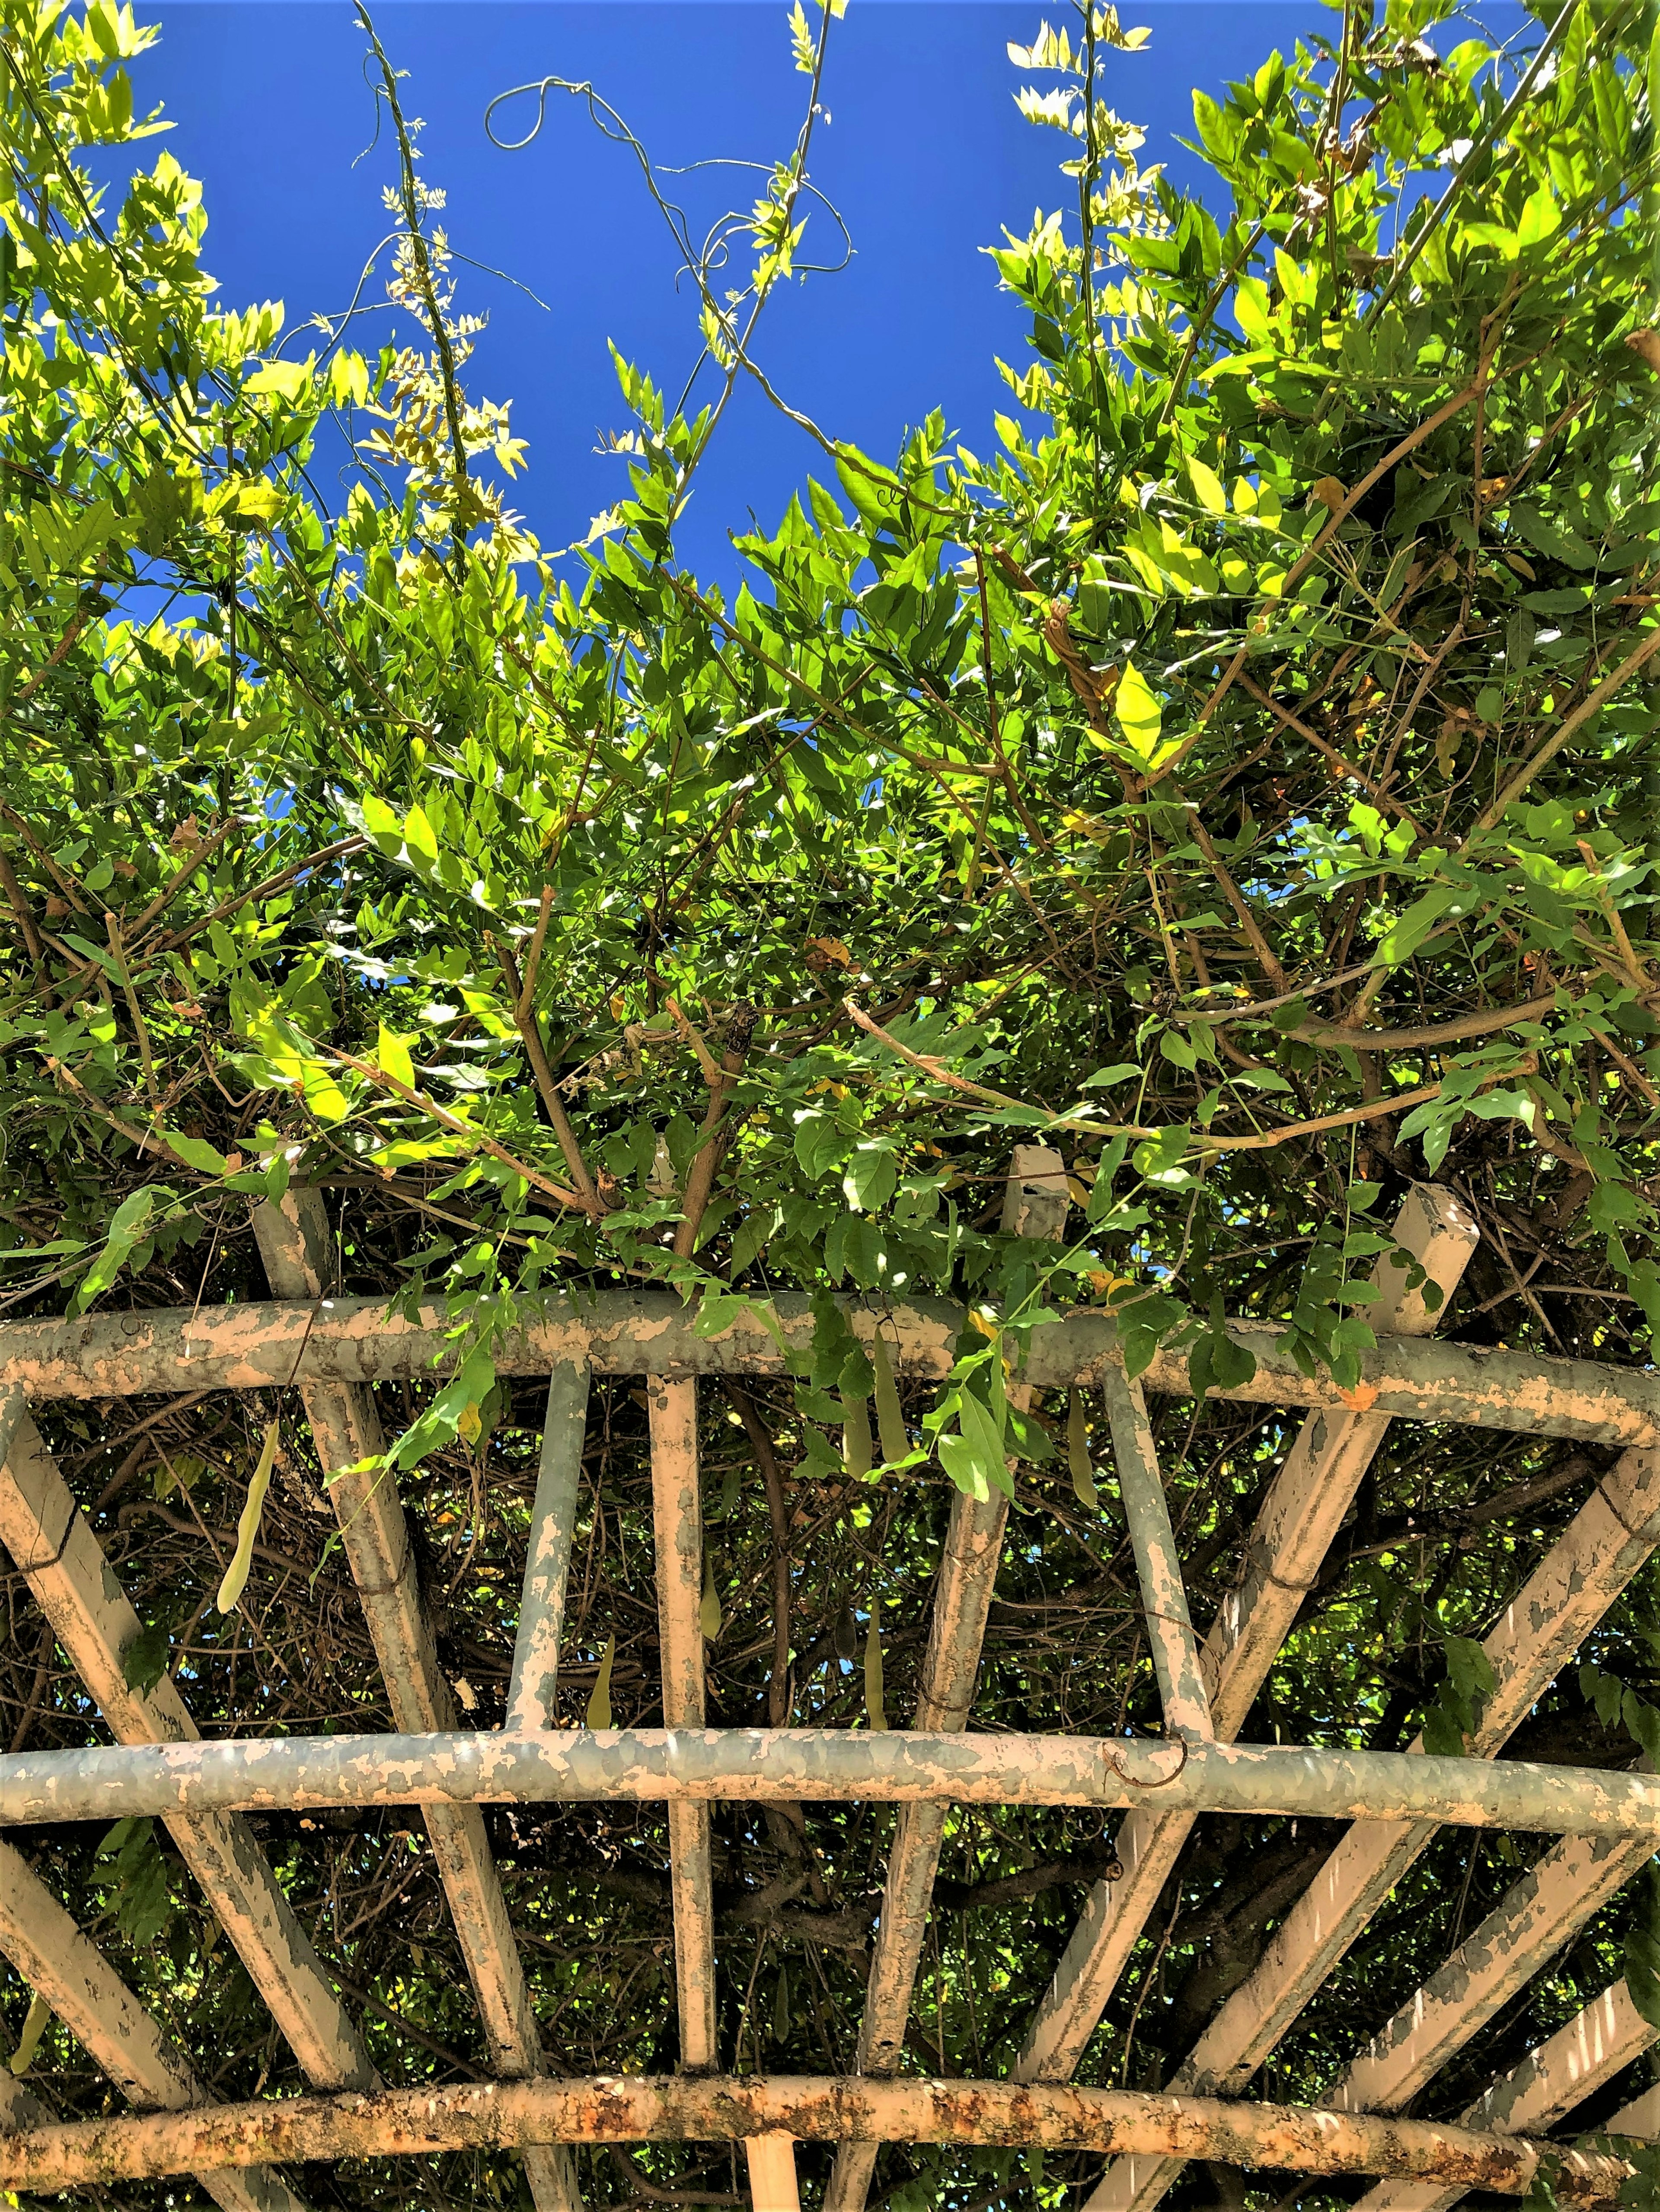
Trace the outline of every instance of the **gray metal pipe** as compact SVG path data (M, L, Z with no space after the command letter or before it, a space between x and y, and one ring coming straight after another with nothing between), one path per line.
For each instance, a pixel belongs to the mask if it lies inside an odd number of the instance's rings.
M895 1802L1062 1804L1375 1821L1408 1820L1530 1832L1660 1838L1660 1776L1529 1764L1307 1747L1047 1736L816 1730L648 1729L244 1739L33 1753L0 1758L0 1826L234 1810L250 1812L386 1804L603 1801Z
M132 1311L11 1324L0 1328L0 1387L18 1387L33 1401L344 1382L429 1380L454 1358L452 1326L440 1309L426 1308L418 1323L389 1316L382 1300L346 1299ZM1358 1388L1340 1392L1329 1375L1304 1376L1275 1327L1234 1322L1229 1335L1254 1355L1258 1370L1250 1383L1213 1395L1256 1403L1310 1406L1628 1444L1660 1437L1660 1376L1596 1363L1451 1346L1432 1339L1385 1338L1362 1358ZM501 1372L544 1375L565 1361L599 1373L785 1373L780 1340L748 1317L711 1337L696 1334L696 1310L670 1292L606 1291L550 1299L544 1315L506 1336L495 1349ZM1037 1389L1100 1382L1114 1357L1115 1329L1105 1314L1087 1310L1035 1329L1022 1379ZM936 1380L950 1370L964 1320L960 1307L921 1299L894 1309L884 1323L903 1370ZM812 1308L805 1297L781 1296L773 1310L783 1342L800 1350L812 1339ZM1189 1387L1185 1354L1164 1351L1142 1376L1146 1389L1183 1395ZM851 1304L849 1324L868 1340L875 1318Z

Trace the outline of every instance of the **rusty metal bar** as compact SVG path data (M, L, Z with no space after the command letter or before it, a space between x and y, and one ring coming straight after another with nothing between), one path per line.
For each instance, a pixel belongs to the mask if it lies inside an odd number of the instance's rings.
M697 1441L697 1402L696 1378L652 1379L648 1391L664 1714L668 1729L702 1727L705 1712L705 1655L699 1615L702 1588L702 1535ZM710 2071L717 2065L715 1978L709 1808L706 1802L671 1802L668 1813L681 2069L689 2072Z
M1660 1541L1660 1451L1631 1449L1602 1480L1484 1642L1496 1681L1467 1744L1478 1757L1492 1758ZM1379 1804L1342 1839L1310 1887L1281 1921L1253 1974L1226 2000L1173 2079L1173 2087L1235 2093L1247 2083L1435 1833L1434 1820L1396 1820ZM1150 2212L1177 2176L1179 2160L1123 2160L1110 2169L1085 2212Z
M21 1392L13 1391L0 1411L0 1538L112 1731L125 1745L197 1741L199 1733L173 1680L165 1674L146 1692L128 1684L124 1662L143 1626L27 1411ZM368 2052L246 1822L236 1815L176 1816L167 1823L185 1863L246 1968L309 2081L325 2088L368 2087L376 2076Z
M381 1453L383 1440L372 1395L364 1387L302 1380L301 1395L397 1726L409 1732L454 1730L457 1717L451 1686L442 1673L420 1592L407 1526L393 1472L344 1473ZM475 1803L433 1802L425 1808L425 1825L481 2014L493 2068L508 2078L540 2074L544 2064L538 2030L481 1815ZM336 1279L334 1250L320 1197L317 1191L295 1185L279 1206L264 1202L254 1209L254 1225L269 1281L279 1293L313 1303L297 1316L304 1328L313 1326ZM538 2212L578 2212L568 2157L532 2148L523 2160Z
M915 1729L941 1733L967 1729L1006 1523L1007 1499L1000 1494L979 1500L953 1492L919 1689ZM855 2056L857 2072L883 2075L897 2070L929 1917L948 1808L938 1803L901 1806L896 1820ZM1063 1157L1051 1146L1015 1146L1000 1225L1005 1233L1052 1243L1063 1237L1070 1200ZM863 2212L880 2146L875 2142L848 2142L838 2147L822 2212ZM1010 1388L1010 1401L1023 1413L1031 1403L1031 1385L1024 1380Z
M0 2136L0 2189L38 2195L87 2182L105 2185L247 2164L252 2160L386 2157L541 2142L718 2141L784 2133L807 2140L887 2140L1115 2150L1132 2145L1174 2148L1180 2155L1318 2174L1377 2173L1429 2176L1516 2197L1525 2193L1542 2159L1548 2159L1557 2197L1572 2203L1611 2207L1633 2170L1623 2158L1445 2124L1295 2107L1056 2085L914 2079L607 2075L596 2079L471 2083L252 2102L165 2116L88 2120Z
M430 1379L454 1361L452 1323L439 1307L423 1308L418 1323L389 1314L382 1299L326 1298L308 1307L252 1303L197 1312L180 1308L9 1324L0 1329L0 1387L20 1386L35 1401L200 1390ZM1361 1357L1361 1382L1346 1396L1328 1376L1305 1376L1275 1327L1233 1322L1228 1332L1258 1363L1251 1382L1211 1394L1234 1401L1353 1410L1359 1398L1374 1414L1620 1444L1642 1443L1660 1434L1660 1376L1582 1361L1389 1339ZM696 1334L696 1309L668 1292L602 1291L549 1300L545 1316L503 1337L493 1350L500 1373L544 1375L564 1360L606 1374L787 1373L787 1352L766 1326L749 1316L708 1338ZM1024 1377L1034 1389L1099 1385L1116 1355L1116 1332L1104 1314L1082 1312L1035 1329ZM964 1322L963 1308L940 1301L919 1301L885 1310L881 1322L901 1370L936 1380L949 1371ZM813 1323L805 1296L776 1299L772 1316L788 1352L808 1347ZM1186 1353L1162 1350L1140 1379L1153 1393L1185 1395L1189 1387ZM876 1317L850 1300L848 1324L868 1342Z
M569 1558L579 1498L589 1386L587 1370L561 1363L550 1377L508 1704L507 1727L519 1732L557 1726L555 1699Z
M1176 1811L1358 1821L1367 1826L1438 1825L1660 1840L1660 1779L1652 1775L1501 1760L1306 1747L1013 1735L742 1729L447 1733L225 1740L155 1747L100 1747L0 1756L0 1827L198 1812L300 1810L405 1803L440 1809L493 1802L873 1802L1122 1807L1153 1802Z
M1158 1686L1166 1736L1183 1741L1207 1741L1214 1731L1150 1421L1140 1385L1117 1370L1110 1373L1104 1386L1120 1498L1125 1511L1137 1568L1144 1616Z
M745 2142L752 2212L800 2212L794 2138L787 2134L771 2134L750 2136Z
M1247 1547L1245 1579L1224 1601L1205 1641L1200 1660L1217 1737L1235 1740L1389 1425L1387 1415L1316 1409L1305 1419L1263 1504ZM1137 1808L1122 1822L1116 1842L1122 1876L1094 1885L1045 1996L1034 2013L1012 2073L1019 2080L1065 2080L1076 2068L1188 1838L1192 1817ZM1381 1339L1428 1334L1446 1306L1479 1238L1475 1225L1457 1199L1438 1186L1417 1186L1408 1194L1394 1225L1395 1243L1422 1267L1426 1283L1409 1291L1407 1272L1384 1255L1372 1277L1382 1294L1367 1316ZM1432 1313L1424 1291L1430 1283L1442 1294Z
M211 2094L195 2074L186 2056L168 2041L157 2023L35 1872L11 1845L0 1841L0 1948L125 2097L142 2111L157 2108L170 2112L207 2106ZM228 2171L223 2161L210 2159L196 2179L225 2212L304 2212L304 2205L284 2182L258 2160L237 2162L240 2171ZM10 2108L7 2122L16 2124L15 2108Z
M1552 2127L1655 2042L1657 2033L1637 2014L1623 1984L1616 1983L1493 2086L1463 2114L1461 2124L1501 2135L1521 2135ZM1354 2212L1447 2212L1466 2194L1463 2187L1397 2179L1383 2181L1360 2200ZM1600 2133L1651 2138L1660 2126L1660 2089L1651 2089L1612 2118Z

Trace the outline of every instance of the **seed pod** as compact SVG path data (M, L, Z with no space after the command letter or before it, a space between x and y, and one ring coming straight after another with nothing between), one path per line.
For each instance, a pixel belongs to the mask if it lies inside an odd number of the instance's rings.
M787 1962L781 1960L773 2010L772 2039L775 2045L782 2045L788 2041L792 2026L789 1985Z
M714 1582L712 1562L706 1561L704 1586L699 1609L699 1626L703 1638L707 1642L713 1642L719 1637L722 1625L721 1609Z
M875 1609L873 1606L869 1619L864 1662L865 1698L868 1723L873 1731L885 1731L888 1727L884 1699L884 1665Z
M844 1603L836 1614L832 1630L833 1647L839 1660L851 1662L856 1655L858 1648L856 1621L852 1609Z
M51 2008L44 1998L37 1993L33 1995L19 2043L9 2063L9 2072L19 2079L28 2071L51 2016Z
M1089 1450L1085 1403L1081 1391L1070 1392L1067 1437L1068 1465L1076 1498L1087 1512L1098 1511L1099 1501Z
M598 1671L594 1686L586 1711L585 1723L589 1730L608 1730L611 1725L611 1711L610 1694L612 1668L616 1651L616 1639L614 1635L608 1639Z
M216 1601L217 1611L224 1615L238 1607L248 1577L253 1545L258 1534L272 1469L279 1432L278 1423L275 1419L268 1424L259 1458L250 1484L246 1499L239 1523L236 1549L220 1585Z
M886 1341L879 1328L871 1353L874 1376L874 1397L884 1462L891 1464L908 1457L910 1445L903 1415L891 1358Z
M844 1416L843 1431L843 1455L846 1470L850 1476L860 1478L869 1474L873 1465L873 1444L866 1403L863 1399L844 1397L842 1402Z

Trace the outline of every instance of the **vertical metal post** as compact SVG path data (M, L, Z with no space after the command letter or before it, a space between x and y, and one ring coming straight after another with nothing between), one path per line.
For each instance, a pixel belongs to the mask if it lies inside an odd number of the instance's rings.
M745 2138L745 2142L750 2179L752 2212L800 2212L800 2198L793 2137L775 2134Z
M656 1565L665 1726L701 1728L705 1720L705 1656L700 1620L702 1575L702 1534L697 1449L697 1402L696 1377L652 1378L648 1388L656 1546ZM716 2014L709 1808L682 1802L667 1807L682 2069L711 2071L717 2063Z

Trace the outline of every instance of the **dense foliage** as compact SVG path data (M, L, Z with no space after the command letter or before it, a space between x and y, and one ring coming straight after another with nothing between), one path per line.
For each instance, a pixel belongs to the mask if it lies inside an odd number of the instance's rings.
M1444 1326L1469 1342L1645 1361L1660 1321L1657 376L1651 14L1632 0L1572 0L1510 48L1459 41L1438 0L1351 0L1329 34L1195 100L1201 200L1137 163L1141 136L1106 104L1143 37L1096 5L1016 53L1021 109L1065 136L1064 203L994 251L1005 288L1031 313L1011 412L958 434L931 418L889 460L854 451L775 391L760 353L769 300L805 270L816 224L809 160L836 9L793 14L806 115L750 214L700 242L678 230L699 303L702 358L677 410L659 380L620 363L627 488L585 547L546 558L507 502L522 459L507 409L464 388L477 322L460 311L440 192L366 17L396 230L387 287L398 337L376 359L355 326L282 343L280 310L226 310L210 294L198 190L167 154L106 195L137 119L124 64L151 40L128 8L5 0L0 179L0 1107L9 1317L265 1293L250 1209L293 1176L337 1209L347 1286L448 1304L460 1354L443 1389L404 1393L392 1455L418 1510L448 1663L499 1711L533 1460L531 1395L496 1379L496 1332L533 1301L568 1287L655 1280L699 1301L704 1327L785 1290L814 1294L820 1315L811 1371L709 1407L712 1531L725 1620L711 1648L722 1717L857 1717L861 1644L885 1652L881 1696L905 1711L949 1480L1013 1484L1018 1533L994 1615L982 1716L1018 1725L1157 1725L1111 1495L1067 1469L1067 1407L1005 1401L1023 1332L1075 1304L1110 1307L1134 1368L1164 1340L1190 1346L1196 1381L1237 1377L1225 1314L1291 1330L1303 1362L1352 1383L1375 1266L1408 1182L1456 1189L1484 1240ZM221 1405L110 1408L53 1434L205 1727L375 1723L380 1692L297 1423L256 1556L247 1619L211 1612L262 1421ZM1457 1722L1447 1640L1481 1634L1600 1470L1596 1453L1401 1439L1370 1480L1248 1733L1399 1746L1437 1704ZM885 1824L868 1812L760 1824L723 1808L731 2009L722 2031L741 2063L847 2063ZM673 2051L661 1838L648 1820L501 1820L515 1915L534 1950L538 2004L561 2064ZM994 2070L1014 2043L1109 1844L1071 1816L961 1820L950 1846L916 2055L939 2070ZM388 2074L477 2063L429 1857L392 1822L269 1825L287 1880L375 2021ZM1087 2069L1158 2080L1241 1977L1331 1839L1207 1823ZM283 2079L154 1836L53 1839L65 1882L109 1887L108 1933L231 2089ZM1274 2063L1273 2086L1309 2095L1511 1879L1519 1844L1452 1839L1430 1854ZM614 1638L610 1698L620 1717L652 1713L656 1651L642 1427L626 1389L595 1415L570 1717ZM674 538L702 459L742 380L795 415L815 472L772 535L739 541L751 580L733 597L677 559ZM1159 1414L1197 1612L1230 1580L1288 1429L1236 1406L1167 1403ZM906 1396L903 1437L829 1294L965 1301L974 1324L937 1400ZM1448 2112L1617 1970L1620 1907L1446 2079ZM1059 2202L1080 2161L944 2160L884 2185L898 2203ZM83 1740L86 1722L23 1612L4 1650L14 1743ZM1073 1226L1058 1248L1001 1233L1012 1146L1063 1150ZM1630 1757L1614 1696L1602 1720L1568 1683L1530 1724L1541 1755ZM1622 1615L1599 1656L1634 1684L1655 1666ZM436 2168L424 2188L513 2187L510 2161ZM603 2160L587 2176L596 2203L675 2165ZM54 2060L64 2096L96 2102L66 2045ZM344 459L350 494L337 507L311 472Z

